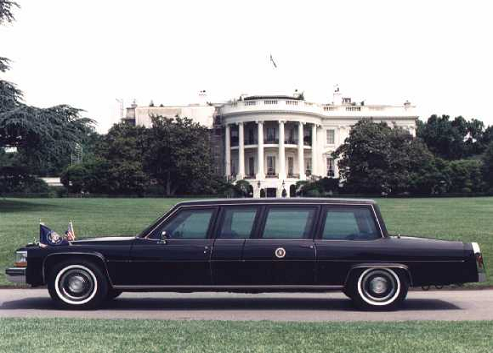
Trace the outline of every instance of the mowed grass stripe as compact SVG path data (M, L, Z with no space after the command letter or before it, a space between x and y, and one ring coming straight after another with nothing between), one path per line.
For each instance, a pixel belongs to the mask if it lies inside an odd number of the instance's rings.
M493 322L433 322L349 323L287 323L265 322L185 321L53 319L0 319L0 352L95 352L99 353L108 352L144 352L212 352L216 353L227 352L350 352L354 353L365 352L397 352L402 353L431 352L435 353L448 352L491 352L493 348Z
M39 237L39 219L61 234L66 230L68 221L72 219L78 237L125 235L136 235L181 199L139 199L135 198L125 199L91 198L79 199L0 199L0 285L7 284L3 269L12 265L14 250ZM479 198L432 198L398 199L377 199L390 233L456 240L461 240L467 242L476 241L481 245L486 261L488 280L487 285L493 285L493 272L488 270L493 268L493 197L483 197Z

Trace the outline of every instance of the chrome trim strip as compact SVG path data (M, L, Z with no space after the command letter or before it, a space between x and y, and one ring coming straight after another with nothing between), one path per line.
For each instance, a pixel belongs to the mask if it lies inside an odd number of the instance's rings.
M281 289L319 289L338 290L344 287L340 285L114 285L113 288L118 289L198 289L196 290L205 289Z

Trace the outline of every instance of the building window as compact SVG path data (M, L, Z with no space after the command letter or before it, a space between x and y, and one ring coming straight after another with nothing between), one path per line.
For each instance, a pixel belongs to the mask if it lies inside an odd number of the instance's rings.
M329 145L335 144L335 130L329 129L331 130L326 130L327 138L327 144L331 144Z
M311 158L305 158L306 165L306 169L305 173L308 177L309 176L312 174L312 167Z
M254 129L251 129L251 127L248 131L248 139L247 144L251 145L256 143L255 138L255 136Z
M248 162L249 160L249 175L250 177L254 177L255 175L254 161L254 157L249 157Z
M267 143L275 143L275 128L270 127L268 128L267 129Z
M286 141L287 144L295 144L297 143L295 139L295 131L294 127L292 127L288 129L288 139Z
M327 159L327 176L330 177L334 177L335 175L335 162L333 158L329 157Z
M288 177L294 177L294 157L288 157Z
M236 129L231 129L231 146L237 146L239 145L239 141L238 130Z
M275 164L275 156L267 156L267 175L272 176L276 175L275 174L276 167Z
M231 160L231 175L234 176L236 175L236 165L235 160Z

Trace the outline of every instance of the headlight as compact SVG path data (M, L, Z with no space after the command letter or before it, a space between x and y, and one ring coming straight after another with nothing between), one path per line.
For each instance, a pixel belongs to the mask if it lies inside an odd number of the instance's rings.
M15 261L15 266L18 267L26 267L27 265L27 251L18 251L16 252Z

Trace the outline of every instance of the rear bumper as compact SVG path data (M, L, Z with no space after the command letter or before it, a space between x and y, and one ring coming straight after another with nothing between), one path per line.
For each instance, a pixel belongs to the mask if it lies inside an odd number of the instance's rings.
M7 268L5 272L8 280L11 282L16 283L20 283L25 284L26 282L26 268L12 267L14 268Z

